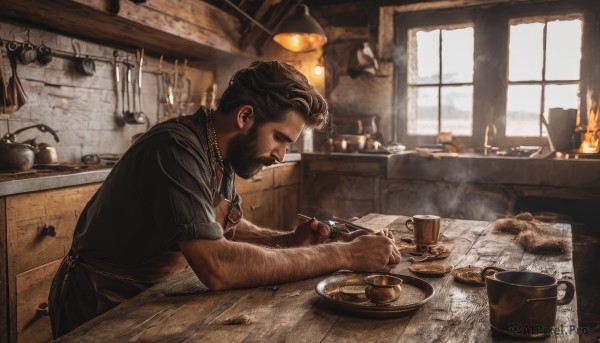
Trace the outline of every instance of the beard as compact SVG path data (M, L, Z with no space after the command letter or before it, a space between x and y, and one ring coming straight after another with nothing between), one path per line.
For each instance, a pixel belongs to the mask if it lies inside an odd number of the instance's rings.
M254 124L247 134L240 134L232 138L228 147L229 162L237 175L244 179L248 179L259 173L264 167L269 166L275 163L277 159L270 157L262 157L258 156L258 132L259 124Z

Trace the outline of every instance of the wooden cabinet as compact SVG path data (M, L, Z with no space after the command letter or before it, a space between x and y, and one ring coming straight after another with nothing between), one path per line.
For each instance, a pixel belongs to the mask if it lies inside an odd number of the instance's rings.
M62 260L70 247L76 222L84 207L99 187L100 183L7 196L0 198L0 232L0 256L7 263L1 263L0 272L1 305L0 310L0 342L43 342L51 340L51 329L47 309L48 295L51 282Z
M288 230L293 228L296 222L296 214L298 211L298 202L300 178L300 163L290 162L273 166L265 169L253 178L246 180L236 177L236 188L238 193L242 199L242 209L244 213L244 217L257 225L274 229Z

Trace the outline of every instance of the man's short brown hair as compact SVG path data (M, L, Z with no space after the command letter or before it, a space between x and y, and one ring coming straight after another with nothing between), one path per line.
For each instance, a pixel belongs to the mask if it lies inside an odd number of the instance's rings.
M218 104L219 112L226 115L243 105L251 105L254 109L255 121L259 123L270 122L279 122L288 111L295 110L303 116L307 127L320 129L326 125L329 115L327 102L309 82L305 76L292 66L278 61L257 61L252 63L246 68L240 70L233 75Z

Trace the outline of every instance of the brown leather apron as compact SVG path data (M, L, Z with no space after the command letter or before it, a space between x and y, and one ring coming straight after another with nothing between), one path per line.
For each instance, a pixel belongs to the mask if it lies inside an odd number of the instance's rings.
M138 294L151 286L168 278L184 270L188 265L186 259L180 251L166 251L146 262L137 266L129 267L118 266L101 261L78 256L71 250L68 255L64 258L52 284L49 300L52 329L54 338L58 338L80 325ZM236 227L242 217L241 207L224 198L218 190L221 189L222 173L219 169L214 176L215 181L212 194L212 203L215 210L215 219L223 228L225 238L232 239L235 234ZM198 125L186 117L179 117L172 120L193 128L197 135L201 138ZM138 140L134 145L163 131L159 129ZM69 286L73 288L69 293Z

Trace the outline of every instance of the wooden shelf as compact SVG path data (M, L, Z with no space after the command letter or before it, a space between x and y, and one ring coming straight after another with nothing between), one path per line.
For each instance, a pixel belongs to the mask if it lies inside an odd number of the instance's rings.
M149 52L166 56L181 57L206 61L216 61L223 57L234 55L239 56L256 57L256 52L251 49L240 50L239 46L241 25L237 18L205 2L196 0L149 0L145 3L139 4L124 0L120 0L120 11L115 16L109 13L110 0L11 0L3 1L1 17L21 22L104 44L128 47L143 47Z

